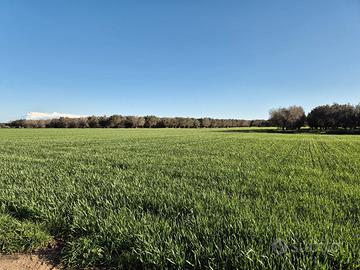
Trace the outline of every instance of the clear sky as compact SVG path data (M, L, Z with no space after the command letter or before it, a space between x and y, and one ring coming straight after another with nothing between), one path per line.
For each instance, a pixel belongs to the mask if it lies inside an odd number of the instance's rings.
M334 102L359 104L360 100L360 0L354 0L204 0L125 0L121 1L81 0L31 0L0 0L0 122L22 117L28 112L56 112L86 115L90 114L101 115L108 114L178 116L233 118L267 118L269 109L280 106L303 105L307 111L314 106Z

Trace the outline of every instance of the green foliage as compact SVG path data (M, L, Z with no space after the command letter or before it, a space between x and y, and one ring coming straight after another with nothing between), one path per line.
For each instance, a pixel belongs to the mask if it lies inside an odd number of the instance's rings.
M308 114L307 121L309 126L313 128L328 129L335 129L342 128L346 129L349 128L353 129L360 126L359 115L359 107L348 104L335 104L329 105L325 105L316 107Z
M45 244L49 236L63 240L62 261L72 268L98 266L120 269L353 269L359 268L360 250L360 138L356 136L327 136L307 134L284 134L250 133L220 129L186 129L78 130L51 129L23 130L1 129L0 135L0 240L2 252L31 250Z
M3 253L22 252L26 252L31 251L37 248L46 246L50 242L51 238L50 235L43 231L40 226L37 225L30 222L22 222L10 216L6 215L0 214L0 252Z

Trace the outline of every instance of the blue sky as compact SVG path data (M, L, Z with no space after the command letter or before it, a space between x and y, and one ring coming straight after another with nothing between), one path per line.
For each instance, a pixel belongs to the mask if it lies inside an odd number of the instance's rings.
M56 112L87 115L119 114L173 116L206 116L224 118L267 118L269 109L276 107L296 104L303 105L306 110L320 104L336 102L356 104L360 102L360 0L250 0L246 1L178 0L97 1L91 0L57 0L53 1L1 0L0 5L0 122L22 117L28 112Z

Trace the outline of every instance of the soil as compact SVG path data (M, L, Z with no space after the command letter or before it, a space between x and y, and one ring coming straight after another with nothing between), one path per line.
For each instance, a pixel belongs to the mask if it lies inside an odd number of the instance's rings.
M44 250L37 251L31 254L26 254L4 255L0 255L0 270L60 270L59 259L59 250L54 248L48 248Z
M0 256L0 270L27 270L25 269L34 270L51 270L60 269L36 255L16 255L14 256Z

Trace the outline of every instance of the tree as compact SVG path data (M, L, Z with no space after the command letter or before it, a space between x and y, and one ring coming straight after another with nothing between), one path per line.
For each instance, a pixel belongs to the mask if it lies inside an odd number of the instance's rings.
M274 125L283 129L283 130L288 129L299 129L304 125L306 118L305 113L303 108L299 106L290 106L292 107L284 108L274 109L270 111L270 117L269 122L270 122Z
M356 106L355 109L355 117L356 127L360 127L360 104Z
M333 122L335 123L334 128L336 128L341 127L346 129L348 128L352 128L356 127L356 116L355 107L349 104L339 105L341 104L334 104L333 106L332 104L333 118Z
M201 127L205 128L210 127L246 127L251 125L254 126L261 126L269 122L265 120L257 120L251 121L247 120L229 119L194 118L184 117L169 117L159 118L155 116L148 116L144 117L134 116L129 116L113 115L109 117L105 116L94 116L79 118L65 118L42 120L19 120L13 121L8 124L9 127L36 128L113 128L135 128L139 127L154 128L197 128Z
M159 120L156 116L146 116L145 119L144 127L149 128L156 127L157 124Z
M125 120L125 127L128 128L132 128L143 127L145 123L145 119L143 117L131 116L127 116Z
M105 116L102 116L98 117L99 126L102 128L108 128L109 126L109 118Z
M125 119L126 121L125 117L124 117L120 115L113 115L109 117L109 127L112 128L124 128L125 126Z
M349 104L343 104L343 105L334 103L336 104L331 105L327 105L319 106L315 108L309 113L307 117L307 121L310 127L315 128L319 128L327 130L327 129L331 128L335 129L340 128L354 128L358 126L357 115L357 108Z
M200 119L200 121L201 127L205 128L209 128L211 125L211 120L208 118L204 118Z
M282 128L284 131L286 127L287 113L287 109L285 108L279 108L277 109L272 109L270 112L270 116L269 121L270 121L272 125Z
M99 121L98 117L94 116L90 116L92 117L88 117L87 122L89 127L92 128L98 128L100 127L99 122Z
M16 120L9 123L9 126L15 128L20 128L25 127L25 124L26 120L22 119L18 120Z
M78 122L79 118L70 118L68 119L67 120L67 127L70 128L79 128Z
M193 127L196 128L200 128L201 126L201 124L199 120L198 119L194 119L193 122Z
M85 118L79 118L77 121L78 128L87 128L89 127L87 121L87 119Z
M243 123L239 126L248 127L246 126L255 127L269 127L271 124L270 125L269 121L265 120L254 120L248 121L240 120L236 120L239 121L243 121Z
M327 129L331 123L330 124L329 118L330 112L330 108L328 105L324 105L322 106L318 106L313 109L312 110L308 115L307 118L308 125L312 128L318 129L317 128L323 129Z
M51 119L46 125L47 128L66 128L67 126L66 121L64 117L62 117L58 119Z
M305 112L303 108L299 106L292 106L287 109L287 111L286 128L289 129L299 129L304 126L306 118Z
M141 117L137 117L137 127L143 128L145 124L145 118L140 116Z
M161 118L159 122L157 123L157 127L160 128L176 128L177 126L176 120L173 118L165 117L167 118Z

